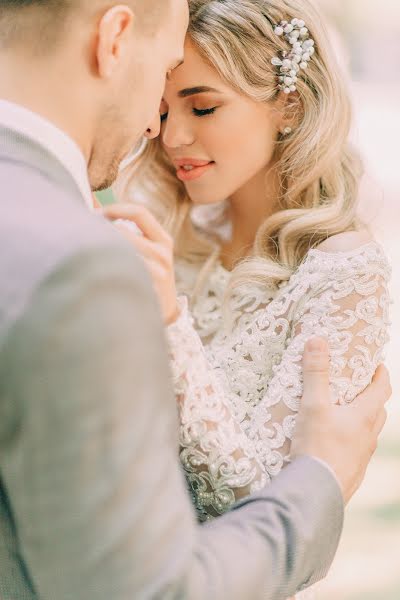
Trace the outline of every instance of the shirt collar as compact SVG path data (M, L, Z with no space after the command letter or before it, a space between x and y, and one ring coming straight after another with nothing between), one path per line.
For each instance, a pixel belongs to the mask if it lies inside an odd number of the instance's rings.
M46 119L39 115L17 104L4 100L0 99L0 124L21 134L32 139L57 158L74 179L89 209L93 207L93 198L88 177L87 166L84 156L78 145L65 133Z

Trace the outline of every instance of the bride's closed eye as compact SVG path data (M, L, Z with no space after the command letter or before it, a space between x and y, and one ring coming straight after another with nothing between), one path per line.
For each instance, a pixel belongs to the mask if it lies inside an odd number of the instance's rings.
M203 109L199 109L193 108L193 114L198 117L201 117L213 114L217 109L219 107L211 107L213 108Z
M218 107L210 107L212 108L203 109L199 109L193 108L192 111L193 115L197 117L202 117L214 114ZM168 116L168 112L167 112L160 114L161 123L162 122L166 120Z

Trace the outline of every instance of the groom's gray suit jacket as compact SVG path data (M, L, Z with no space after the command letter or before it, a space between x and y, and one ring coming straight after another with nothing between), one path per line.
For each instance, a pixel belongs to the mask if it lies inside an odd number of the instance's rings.
M0 134L0 600L143 600L147 599L234 600L282 600L324 576L336 550L342 527L343 505L339 489L331 473L315 460L305 457L294 462L262 493L244 501L232 512L205 526L197 526L178 462L176 409L171 389L163 331L150 281L138 256L107 223L89 213L72 178L56 158L31 141L3 128Z

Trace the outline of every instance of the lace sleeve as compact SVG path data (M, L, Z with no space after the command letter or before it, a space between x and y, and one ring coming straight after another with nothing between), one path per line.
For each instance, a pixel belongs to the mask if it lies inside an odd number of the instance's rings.
M180 455L200 519L206 519L209 515L216 516L225 512L239 499L262 488L266 483L266 477L262 466L255 457L255 450L247 437L233 417L225 400L223 390L218 378L218 374L208 363L201 340L194 328L185 297L180 297L181 314L177 321L167 328L171 363L180 416Z
M290 445L295 419L302 393L302 374L301 361L305 343L312 336L318 335L329 339L331 367L330 377L332 401L343 404L351 402L369 384L378 365L382 362L384 347L388 339L389 315L389 298L387 286L390 276L390 268L379 246L373 243L355 252L330 254L317 250L311 251L309 260L300 269L293 294L298 298L287 317L291 324L289 340L280 364L276 366L265 395L253 415L248 432L251 440L258 445L260 459L270 472L271 453L275 454L275 462L281 460L283 464L289 461Z

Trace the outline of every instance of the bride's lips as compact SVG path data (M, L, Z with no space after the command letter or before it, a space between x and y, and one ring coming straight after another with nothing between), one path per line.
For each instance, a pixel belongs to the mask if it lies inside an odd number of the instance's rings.
M182 159L178 159L174 161L175 166L177 170L177 176L182 182L192 181L199 178L204 174L215 164L214 161L209 161L187 158Z

